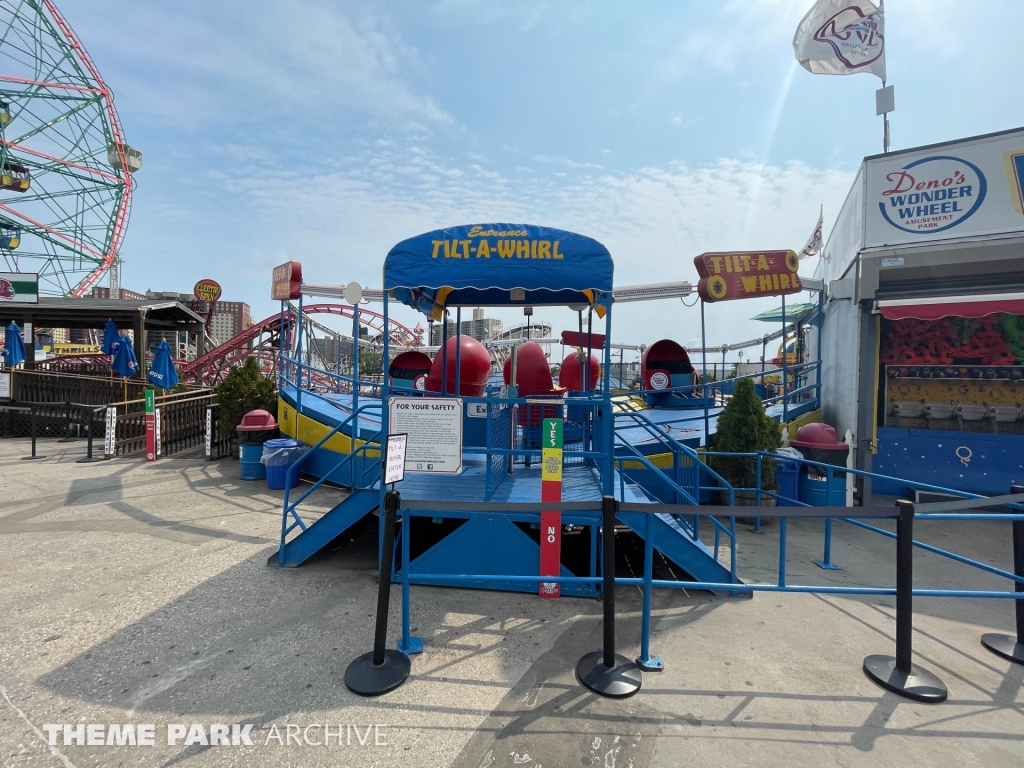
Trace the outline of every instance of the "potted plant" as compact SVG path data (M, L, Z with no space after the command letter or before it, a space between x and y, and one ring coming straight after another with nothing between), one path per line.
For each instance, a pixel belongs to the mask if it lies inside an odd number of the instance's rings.
M741 379L736 382L735 393L718 417L716 433L714 439L714 451L725 453L753 453L759 451L773 451L781 446L781 426L765 413L763 404L757 395L753 381L749 379ZM757 488L757 463L754 457L712 456L711 467L733 486L741 488ZM761 489L776 492L775 461L766 457L761 458ZM756 504L756 492L752 491L735 491L735 505L740 506L752 506ZM762 494L760 501L761 506L775 506L776 498ZM722 492L722 504L728 504L728 493Z
M241 421L243 416L250 411L260 409L275 413L277 409L277 394L274 380L263 376L255 357L248 357L243 364L232 367L217 388L214 400L219 406L219 421L222 434L235 437L235 429Z

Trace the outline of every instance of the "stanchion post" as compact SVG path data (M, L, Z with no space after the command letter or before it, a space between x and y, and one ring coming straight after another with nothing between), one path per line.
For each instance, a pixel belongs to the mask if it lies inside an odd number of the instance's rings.
M88 411L87 434L87 455L77 460L76 463L90 463L102 461L104 457L93 457L93 423L96 417L97 412L96 408Z
M30 456L22 457L22 460L33 460L47 458L42 455L37 455L37 415L36 406L30 406L31 454Z
M913 605L913 532L914 502L900 500L898 504L899 512L897 523L896 626L896 657L881 655L871 655L865 658L863 665L864 672L873 682L894 693L924 703L941 703L947 699L947 689L938 677L912 663Z
M399 649L386 649L386 640L389 611L396 519L400 501L400 494L392 489L384 494L384 536L382 557L380 558L377 609L373 651L363 654L351 662L346 670L344 680L347 687L356 694L363 696L378 696L395 689L402 685L408 677L411 667L409 657Z
M64 438L57 441L62 443L73 442L78 438L71 437L71 428L72 418L71 414L72 410L72 403L68 401L65 403L66 407L66 413L65 434Z
M981 637L982 645L995 654L1009 661L1024 665L1024 596L1015 599L1016 636L994 633L987 633ZM1019 578L1024 578L1024 521L1016 520L1011 522L1012 528L1014 573ZM1010 494L1024 494L1024 486L1011 486ZM1017 580L1013 585L1016 593L1024 593L1024 584Z
M633 695L640 690L642 683L642 673L637 664L615 651L615 517L617 503L613 496L604 496L602 500L603 550L603 650L589 653L582 657L576 666L576 677L582 685L599 695L611 698L625 698Z

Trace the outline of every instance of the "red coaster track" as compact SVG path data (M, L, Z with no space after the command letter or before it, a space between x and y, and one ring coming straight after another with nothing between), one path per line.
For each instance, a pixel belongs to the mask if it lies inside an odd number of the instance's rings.
M276 370L281 318L280 314L275 314L243 331L195 360L180 366L179 374L182 381L210 386L216 385L229 368L250 356L256 356L266 374L271 375ZM400 346L414 346L422 343L415 331L393 320L388 321L390 343ZM353 306L334 303L305 304L303 314L331 314L352 319ZM385 328L383 315L361 307L359 311L360 324L370 329L375 338L382 338ZM337 383L328 377L317 376L314 372L313 383L334 390ZM293 307L291 314L291 326L293 330L296 313Z

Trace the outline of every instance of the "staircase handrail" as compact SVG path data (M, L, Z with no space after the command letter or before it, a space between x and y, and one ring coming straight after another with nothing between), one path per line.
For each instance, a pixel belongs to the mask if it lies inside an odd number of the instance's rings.
M640 426L659 441L669 444L675 452L682 453L697 463L699 471L704 471L726 488L730 490L730 501L732 505L732 485L706 463L697 451L681 443L674 438L668 435L653 422L640 412L636 411L621 411L622 414L634 420ZM624 441L621 445L630 445Z
M286 475L283 503L281 545L280 550L283 562L286 535L298 525L304 532L308 528L295 510L298 505L323 484L325 480L361 451L365 451L371 441L365 441L362 446L354 445L358 439L358 422L356 422L355 434L352 438L353 449L342 457L338 464L328 472L322 473L321 477L293 503L289 504L291 485L297 475L298 469L312 452L319 448L364 410L375 406L375 403L368 403L358 408L329 431L313 446L306 451L289 468ZM290 512L296 521L288 526L288 516ZM380 436L382 430L378 430L371 438Z

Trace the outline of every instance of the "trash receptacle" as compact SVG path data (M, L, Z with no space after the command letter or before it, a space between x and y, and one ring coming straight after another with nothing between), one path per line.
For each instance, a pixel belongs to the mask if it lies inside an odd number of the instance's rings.
M795 507L799 498L799 487L798 482L801 466L799 462L782 457L775 460L776 464L775 474L779 497L776 501L776 507Z
M277 425L275 419L268 411L257 409L245 414L236 429L239 439L239 444L243 446L250 445L262 447L263 444L277 436ZM258 462L259 455L255 458Z
M815 467L809 467L804 471L800 473L799 486L799 501L812 506L836 506L841 507L846 505L846 484L845 479L840 479L833 475L830 483L826 473Z
M305 451L305 445L301 441L290 438L280 438L266 441L263 446L262 462L266 467L267 488L280 490L285 488L289 468L300 458ZM299 473L295 473L290 487L297 485L299 481Z
M263 444L248 444L240 442L240 450L239 454L240 462L240 478L243 480L261 480L266 478L266 467L262 462Z
M799 449L806 461L819 461L825 464L841 467L845 467L850 448L848 444L839 442L834 427L823 423L812 423L801 427L791 445ZM800 475L799 486L799 501L814 506L846 506L846 473L837 469L832 471L832 481L828 483L828 473L824 466L804 464Z

